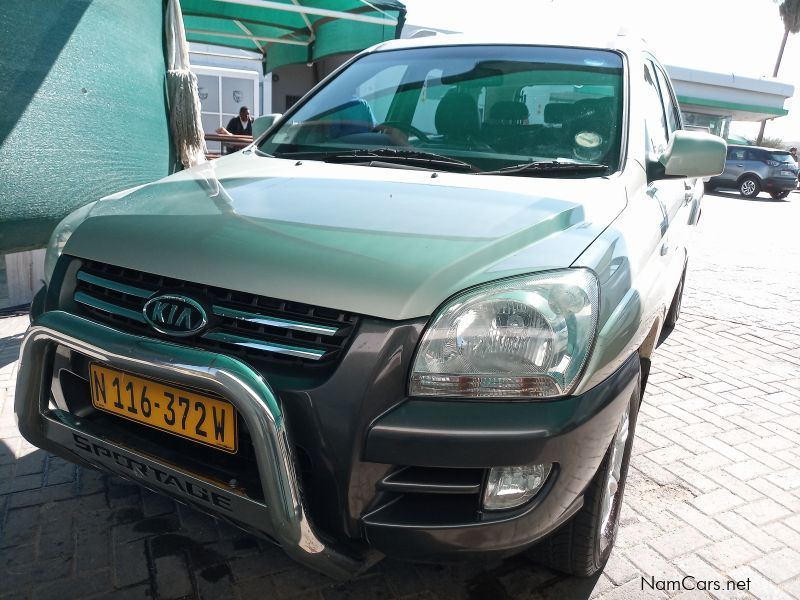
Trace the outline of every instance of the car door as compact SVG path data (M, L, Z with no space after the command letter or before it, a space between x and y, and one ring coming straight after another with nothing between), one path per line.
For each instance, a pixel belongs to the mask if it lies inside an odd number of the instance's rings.
M736 186L737 181L744 171L746 167L747 151L744 147L728 147L727 157L723 174L719 176L719 180L727 185Z
M663 297L670 296L676 286L684 267L686 238L694 186L694 182L681 178L675 179L661 179L651 182L647 194L660 204L663 213L662 230L663 235L659 252L662 258L664 276L661 283ZM662 74L663 85L659 85L658 68L654 60L649 58L644 61L644 75L647 98L646 137L647 151L651 157L657 158L665 151L673 133L681 127L680 117L665 75Z
M695 215L699 214L699 204L703 196L695 192L701 188L697 186L697 178L686 178L680 180L683 184L682 190L678 190L678 197L669 215L670 223L670 237L676 252L675 263L672 267L674 276L678 277L682 275L688 252L689 234L696 221ZM663 105L667 119L668 135L671 139L675 132L682 129L682 120L676 97L665 71L658 63L654 63Z
M769 168L767 164L768 155L765 151L753 148L749 148L746 152L746 156L744 172L746 173L755 174L762 180L769 174Z

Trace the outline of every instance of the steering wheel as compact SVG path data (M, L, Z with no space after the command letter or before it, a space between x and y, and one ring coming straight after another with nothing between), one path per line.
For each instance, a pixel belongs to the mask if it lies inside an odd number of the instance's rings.
M430 139L423 131L408 123L397 121L386 121L376 126L373 131L380 131L385 133L397 143L403 145L409 145L409 134L416 136L422 143L429 143ZM403 134L401 137L396 134Z

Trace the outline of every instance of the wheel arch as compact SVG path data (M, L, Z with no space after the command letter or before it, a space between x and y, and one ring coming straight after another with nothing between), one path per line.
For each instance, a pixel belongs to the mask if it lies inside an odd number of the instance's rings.
M737 186L740 186L742 182L746 179L751 177L755 179L759 184L759 185L763 187L763 179L755 172L746 172L741 175L737 180Z

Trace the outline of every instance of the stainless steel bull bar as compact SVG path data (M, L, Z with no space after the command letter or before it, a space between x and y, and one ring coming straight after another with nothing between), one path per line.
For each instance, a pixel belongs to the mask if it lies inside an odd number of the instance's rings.
M21 434L32 444L71 460L123 476L144 486L173 497L274 539L297 561L337 579L349 579L369 565L367 561L349 556L326 545L314 531L302 504L283 413L277 398L266 381L246 364L231 357L159 340L128 334L62 311L43 313L31 326L22 342L15 401L15 409ZM53 355L58 346L63 346L109 366L154 378L203 389L224 397L235 406L244 419L252 438L263 492L263 503L247 497L236 490L193 475L177 466L105 437L89 424L69 413L49 405Z

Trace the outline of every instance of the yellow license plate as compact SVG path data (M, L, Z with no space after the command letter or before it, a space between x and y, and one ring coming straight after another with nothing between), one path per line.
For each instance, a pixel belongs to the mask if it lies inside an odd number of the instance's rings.
M90 364L90 370L92 402L95 408L164 431L232 453L237 452L237 437L236 432L237 414L233 405L228 402L192 392L187 390L95 364Z

